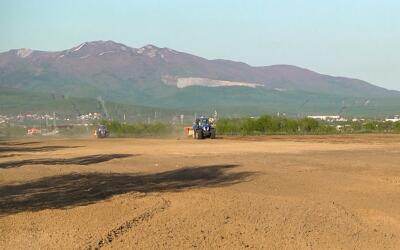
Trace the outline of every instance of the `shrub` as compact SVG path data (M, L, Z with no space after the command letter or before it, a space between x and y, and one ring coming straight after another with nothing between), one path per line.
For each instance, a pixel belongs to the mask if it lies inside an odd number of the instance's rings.
M174 131L172 125L164 123L153 123L149 124L143 123L128 124L112 121L102 121L101 124L106 125L110 132L112 136L117 137L127 137L131 136L135 137L144 136L162 136L170 134Z
M337 133L334 127L327 125L310 118L297 119L293 119L271 116L266 115L255 119L250 118L238 119L223 119L219 120L217 126L217 130L219 134L234 135L247 135L270 134L308 134L331 133Z

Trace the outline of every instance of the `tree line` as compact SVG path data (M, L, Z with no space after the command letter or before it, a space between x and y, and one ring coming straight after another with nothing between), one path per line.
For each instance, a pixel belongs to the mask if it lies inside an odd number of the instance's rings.
M225 135L253 135L276 134L323 134L346 133L400 133L400 122L389 122L372 120L366 121L358 121L336 122L330 123L309 118L302 118L298 119L283 117L265 115L258 118L229 118L218 120L217 133Z
M275 134L318 134L335 133L336 128L320 122L314 119L309 118L295 119L291 119L289 118L265 115L258 118L243 118L221 119L218 121L217 130L218 134L231 135L252 135Z

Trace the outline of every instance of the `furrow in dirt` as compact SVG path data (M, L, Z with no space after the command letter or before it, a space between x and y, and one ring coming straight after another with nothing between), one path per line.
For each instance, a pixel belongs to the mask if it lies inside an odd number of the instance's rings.
M149 220L158 213L162 212L170 206L170 201L163 198L161 198L161 201L153 207L149 209L143 213L125 222L119 226L111 230L103 237L94 244L90 244L83 249L96 249L94 250L100 249L107 245L111 244L112 242L131 230L138 225L144 222Z

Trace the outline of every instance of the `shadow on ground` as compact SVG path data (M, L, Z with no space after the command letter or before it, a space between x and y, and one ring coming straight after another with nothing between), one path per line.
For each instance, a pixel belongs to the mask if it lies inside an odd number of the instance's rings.
M151 174L129 174L79 173L42 178L32 182L16 185L9 185L0 187L0 214L4 215L26 211L37 211L45 209L64 208L91 204L111 197L115 195L131 192L141 192L145 193L171 191L180 191L194 188L215 187L230 185L248 180L255 172L244 172L228 171L239 165L211 165L209 166L188 167L175 170Z
M17 146L28 145L41 143L39 141L35 141L21 142L5 141L1 141L0 139L0 145L9 146Z
M132 154L100 154L96 155L92 155L65 159L66 158L56 158L34 159L29 159L25 160L13 161L4 162L0 163L0 169L6 169L18 167L26 165L87 165L104 162L119 158L124 158L132 156L137 156Z
M0 160L1 158L5 158L19 156L22 154L0 154Z
M59 150L59 149L76 148L83 147L81 146L49 146L31 147L21 147L7 146L5 147L0 147L0 153L13 152L45 152Z

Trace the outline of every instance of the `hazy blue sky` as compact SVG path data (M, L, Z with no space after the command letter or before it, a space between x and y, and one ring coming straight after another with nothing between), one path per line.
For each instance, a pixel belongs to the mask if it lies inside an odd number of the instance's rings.
M208 0L123 1L79 0L58 1L54 0L0 0L0 51L24 47L42 50L60 50L72 47L82 42L94 40L113 40L134 47L140 47L149 43L191 53L211 59L220 58L246 62L252 65L291 64L311 69L321 73L359 78L387 88L400 90L400 0L335 0L331 1L311 0L263 0L258 1Z

